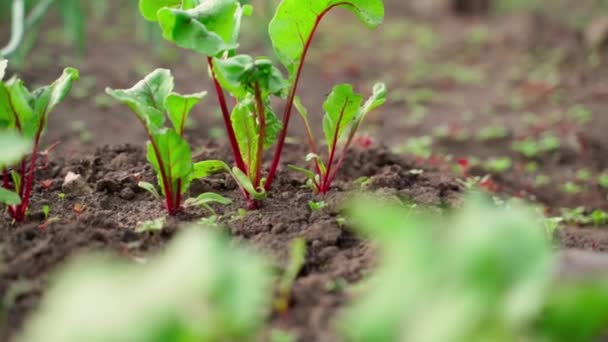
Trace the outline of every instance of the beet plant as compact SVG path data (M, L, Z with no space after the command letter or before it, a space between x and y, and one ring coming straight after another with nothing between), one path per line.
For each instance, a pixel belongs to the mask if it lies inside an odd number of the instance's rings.
M191 182L201 167L205 167L204 163L193 163L191 149L184 137L185 124L192 109L205 96L206 92L184 95L173 92L174 86L174 81L170 71L165 69L156 69L130 89L118 90L107 88L106 92L115 99L129 107L136 115L143 125L149 138L147 146L147 158L156 173L161 192L165 198L167 212L174 216L182 205L182 196L188 189ZM152 184L146 183L140 183L141 187L158 197L158 192ZM170 128L166 126L167 117L171 124Z
M2 194L10 196L8 200L1 201L8 205L8 211L11 217L17 222L21 222L25 219L35 181L36 163L40 154L40 140L46 128L50 112L65 98L71 89L73 82L79 78L78 70L71 68L66 68L61 76L52 84L38 88L33 91L28 90L22 80L15 77L3 82L7 61L0 61L0 131L7 131L29 142L31 147L28 155L16 162L12 160L0 166L0 171L2 175ZM2 154L11 152L9 146L5 152L3 144ZM14 193L17 197L13 196L8 193Z
M308 117L308 112L298 97L295 101L295 105L304 123L308 138L308 142L311 152L305 159L314 163L314 172L293 166L289 167L305 174L308 178L311 186L315 192L323 194L327 193L335 179L358 129L368 113L385 103L386 99L386 88L384 84L378 82L374 87L372 96L364 103L362 101L363 97L354 92L352 85L344 84L336 86L329 95L323 106L326 113L323 118L323 129L328 150L326 163L319 154L315 137L311 129Z
M255 207L257 199L263 198L272 185L277 173L306 56L318 27L325 15L334 8L342 7L352 12L364 23L371 28L375 28L383 21L384 7L381 0L321 0L317 1L303 0L282 0L268 27L269 33L276 56L288 72L285 80L281 72L268 58L257 58L237 53L239 32L243 17L252 13L252 6L242 5L236 0L140 0L140 11L146 19L158 22L162 30L164 38L183 48L190 49L206 56L207 61L232 151L237 175L244 174L252 185L257 198L253 198L251 191L243 191L250 207ZM284 111L280 121L270 103L273 96L285 99ZM267 174L262 173L263 152L276 146ZM230 110L226 91L234 98L235 105Z

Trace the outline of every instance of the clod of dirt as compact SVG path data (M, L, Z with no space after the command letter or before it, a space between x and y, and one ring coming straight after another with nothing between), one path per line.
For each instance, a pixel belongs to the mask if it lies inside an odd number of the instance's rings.
M62 190L64 193L76 196L82 196L90 194L93 192L89 186L84 178L79 174L69 171L65 177L62 187Z

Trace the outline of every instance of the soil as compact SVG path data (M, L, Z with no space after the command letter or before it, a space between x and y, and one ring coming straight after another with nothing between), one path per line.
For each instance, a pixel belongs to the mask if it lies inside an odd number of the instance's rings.
M215 208L223 215L227 230L234 238L245 240L279 260L286 260L290 241L304 236L310 250L304 267L295 284L292 305L287 315L272 316L270 326L295 332L301 341L333 341L331 319L348 298L339 283L355 283L374 266L374 248L338 222L341 204L350 193L362 189L358 177L369 177L366 190L432 205L456 205L464 188L455 178L490 176L486 189L503 198L519 197L544 207L548 216L558 216L563 208L608 209L608 189L598 186L596 178L608 169L608 116L603 112L608 104L608 55L604 49L590 50L583 40L585 26L572 26L555 12L526 12L502 15L462 16L441 12L423 18L412 16L405 1L389 0L385 25L373 33L361 27L346 10L333 12L325 19L332 24L322 25L310 55L300 93L313 118L334 83L351 82L359 90L371 89L374 80L385 80L392 95L384 108L369 117L363 133L373 141L370 149L356 148L348 159L334 188L324 200L330 205L318 213L310 210L307 202L313 198L298 175L282 170L271 195L262 208L240 218L236 210L244 206L233 182L223 175L192 184L191 195L211 190L237 200L229 207ZM90 45L83 59L71 54L54 40L44 38L25 62L22 76L31 83L40 84L53 80L65 65L78 66L83 76L73 95L52 114L44 143L61 142L51 154L49 165L40 169L27 223L18 227L10 224L6 214L0 214L2 256L5 265L0 274L0 296L9 307L2 341L15 334L46 288L49 274L69 257L93 250L109 251L131 259L161 250L183 223L195 222L209 213L190 207L168 222L160 233L135 233L136 223L165 215L161 203L136 186L139 180L156 182L143 153L144 133L134 116L102 95L104 87L126 88L156 67L172 68L180 93L211 89L200 57L161 44L155 56L149 45L135 37L131 17L110 16L92 21L89 36ZM220 129L215 100L210 95L195 113L187 134L197 147L196 159L231 159ZM584 227L568 225L558 232L563 248L608 252L608 226ZM559 147L527 158L512 149L513 143L525 139L538 139L550 133L559 139ZM81 174L92 191L87 195L58 197L67 171ZM282 163L302 164L301 124L295 117L290 130L291 141ZM245 27L243 49L269 55L255 28ZM513 166L500 172L484 167L484 162L497 157L509 157ZM426 156L411 147L412 138L430 137ZM44 204L60 220L42 228ZM580 8L575 0L555 1L567 9ZM568 181L580 187L577 192L563 190ZM576 107L592 114L586 119L576 114ZM481 133L499 127L501 134L489 136ZM460 165L464 159L471 164L465 175ZM413 169L423 169L421 176L409 172ZM55 18L50 18L49 27L57 27ZM588 174L588 179L579 177L581 169ZM318 129L321 120L311 120Z
M196 221L209 214L197 208L188 208L169 220L162 231L154 233L137 233L132 229L140 221L163 216L162 202L136 186L139 181L155 182L155 177L145 158L144 149L128 145L101 148L90 157L52 161L38 173L38 178L50 182L50 187L37 186L28 222L15 228L4 214L0 220L2 253L5 265L0 276L0 294L9 301L3 340L7 340L20 328L27 313L35 307L47 283L49 274L69 256L91 250L111 251L127 258L141 257L160 249L183 224ZM341 289L328 290L334 282L357 282L373 263L373 247L338 222L341 204L349 193L361 189L361 185L348 180L369 176L366 189L387 196L396 196L434 205L451 205L459 198L460 186L454 179L431 170L420 175L409 173L414 167L413 163L382 148L354 151L345 162L343 171L330 195L322 199L329 205L320 211L312 211L307 204L313 198L309 189L304 188L304 180L290 172L281 172L271 195L258 210L236 219L236 210L246 204L240 199L230 206L217 209L223 213L226 229L233 237L245 240L276 260L289 260L288 249L292 240L299 237L305 238L309 247L306 262L294 287L292 307L286 315L272 317L272 327L287 329L297 334L302 341L332 341L331 318L346 298ZM193 183L191 196L210 191L232 198L241 199L233 179L221 175ZM67 194L60 200L62 180L69 171L82 175L91 189L91 194L76 196ZM202 160L220 156L229 159L228 150L208 143L204 152L197 156ZM51 216L59 215L58 220L43 227L42 205L49 205ZM290 145L285 160L295 162L303 155L301 149Z

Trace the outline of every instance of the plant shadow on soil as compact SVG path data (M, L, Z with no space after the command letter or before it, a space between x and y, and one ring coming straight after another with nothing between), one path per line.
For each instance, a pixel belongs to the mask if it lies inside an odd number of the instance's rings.
M235 199L233 205L215 208L224 218L225 230L236 239L244 240L281 263L288 260L290 242L297 237L305 237L308 247L306 262L294 286L291 308L286 314L272 316L270 327L292 331L303 341L333 341L331 319L348 297L340 284L356 282L371 268L374 259L373 246L339 223L340 205L351 192L361 189L361 183L352 181L367 176L366 189L384 196L394 196L430 205L449 206L457 204L462 188L453 178L429 169L421 174L409 172L416 167L411 161L390 153L384 147L367 150L353 150L347 159L331 193L322 199L329 205L319 211L312 211L307 203L314 198L301 177L291 172L281 172L270 195L261 209L236 216L238 208L244 205L235 183L228 176L220 175L194 182L190 191L192 196L211 191ZM156 182L152 169L147 163L143 149L128 145L101 148L91 157L53 162L39 171L38 178L51 187L45 188L38 181L28 221L21 226L13 226L5 213L0 217L2 256L5 264L0 275L0 296L8 305L2 340L7 340L19 331L28 313L34 310L49 281L49 273L68 257L93 250L111 252L129 259L145 258L149 253L162 249L181 224L195 221L209 214L197 208L188 208L167 221L162 231L138 233L133 229L137 223L165 215L161 202L137 186L139 181ZM64 177L70 171L83 175L92 193L83 196L63 195L61 189ZM229 149L207 143L204 152L196 155L194 159L228 158ZM287 147L284 162L297 163L305 152L293 145ZM51 217L58 214L59 220L46 227L39 226L44 220L43 205L49 205Z

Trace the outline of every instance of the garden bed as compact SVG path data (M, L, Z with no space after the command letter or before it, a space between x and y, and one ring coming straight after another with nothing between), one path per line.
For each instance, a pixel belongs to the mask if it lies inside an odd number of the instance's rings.
M564 209L586 208L580 213L586 218L594 210L608 211L608 190L596 181L608 168L608 118L603 112L607 104L606 51L597 50L598 63L592 66L582 54L583 44L575 31L545 17L528 14L470 19L447 15L436 21L407 17L402 1L386 1L388 9L384 30L371 33L353 26L351 13L337 13L331 18L345 30L321 27L317 42L320 52L313 52L303 78L302 97L311 108L318 108L334 83L348 81L365 90L374 79L386 79L391 94L387 106L370 117L366 130L372 148L358 147L349 155L332 190L326 197L313 197L302 176L286 170L285 164L302 164L307 151L297 143L303 142L301 124L295 117L290 130L294 142L287 145L279 177L260 210L239 212L245 205L234 181L223 174L192 183L191 196L212 190L235 201L229 206L215 206L225 230L234 238L252 244L278 262L286 262L291 240L304 236L310 250L295 285L292 305L287 314L271 316L271 327L292 331L303 341L334 341L331 317L348 301L343 283L356 283L374 267L374 247L341 223L340 205L352 191L369 190L384 196L394 196L426 206L449 207L459 204L467 176L490 177L481 185L499 198L519 197L544 207L547 217L564 217ZM110 18L106 24L113 27L113 40L101 37L102 28L88 33L97 44L82 63L70 58L65 64L79 64L83 78L74 95L51 118L45 144L61 141L47 165L40 165L29 215L24 225L13 225L5 213L0 214L0 246L4 264L0 274L0 296L9 307L0 339L5 340L19 331L28 314L33 311L51 280L48 276L70 257L92 251L108 251L139 263L164 247L181 225L210 215L206 210L191 207L168 219L161 231L136 233L138 223L166 215L162 203L137 186L139 180L156 184L154 171L146 160L143 145L146 137L138 121L124 108L113 105L101 94L106 86L125 87L160 65L172 68L182 92L211 88L205 82L206 65L188 53L162 58L152 57L143 43L134 43L124 19ZM563 248L595 251L600 259L563 264L574 273L589 266L591 272L605 271L604 252L608 250L608 224L582 224L575 218L562 222L558 234ZM207 98L193 117L196 124L189 128L187 137L196 137L193 147L195 161L210 159L231 160L230 151L224 139L199 140L216 136L215 99ZM56 76L59 67L35 57L23 77L32 83L43 83ZM512 148L515 143L548 135L557 137L559 144L528 157ZM75 195L61 189L68 171L81 175L86 182L85 195ZM511 165L504 169L489 166L488 160L507 157ZM51 57L64 56L64 49L42 44ZM318 211L311 209L309 201L325 201L327 206ZM372 44L382 55L369 55ZM254 38L244 44L259 49ZM322 120L312 120L317 129ZM43 212L45 204L49 210L48 218ZM328 66L327 60L341 61Z
M34 310L49 281L49 272L54 270L68 257L91 251L109 251L135 261L143 259L163 247L182 223L195 222L209 213L190 207L167 221L162 231L138 233L133 230L137 223L165 215L162 203L136 185L140 180L154 182L154 175L141 148L127 145L100 148L93 156L69 160L54 160L38 174L45 184L44 188L39 181L28 221L21 226L13 226L5 214L0 222L2 253L5 264L0 281L0 293L10 301L5 336L10 336L19 330L26 315ZM304 341L332 340L331 319L345 301L342 283L356 282L369 271L373 261L373 248L346 227L339 224L340 205L347 194L364 188L386 196L393 196L433 206L450 206L458 201L462 187L451 177L433 170L426 170L420 174L410 171L419 169L411 160L392 154L383 148L355 151L348 157L336 186L327 197L314 199L303 178L290 172L282 172L271 195L260 209L240 216L236 210L244 205L240 199L230 206L215 208L223 217L224 229L232 236L246 241L279 262L288 260L290 241L303 236L309 246L306 262L294 287L292 308L286 314L272 317L272 327L292 330ZM219 176L194 183L191 189L193 195L211 190L230 198L241 199L233 179ZM62 192L64 177L70 171L82 175L92 192L82 197ZM203 160L213 157L228 157L228 148L207 144L204 153L197 155ZM58 220L44 227L43 205L49 205L51 218L57 214ZM290 146L285 160L296 162L302 153L297 147ZM312 200L324 200L328 206L318 211L311 210L308 203Z

